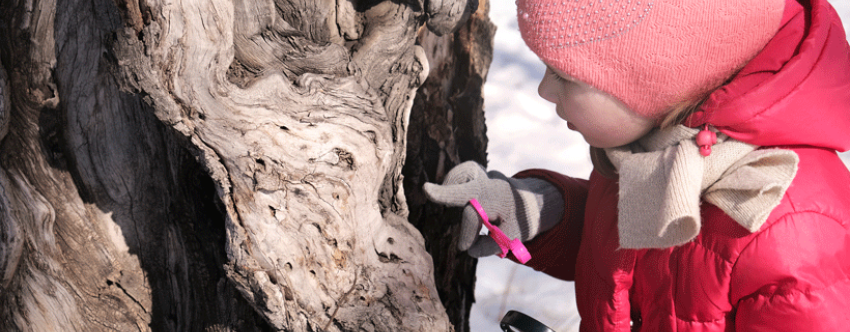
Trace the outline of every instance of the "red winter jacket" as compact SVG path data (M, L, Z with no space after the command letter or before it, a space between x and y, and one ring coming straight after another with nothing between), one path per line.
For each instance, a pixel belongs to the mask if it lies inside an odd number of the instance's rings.
M713 93L703 107L704 112L687 119L692 127L707 122L735 139L763 146L779 146L796 152L800 160L798 173L779 205L759 231L752 234L709 203L702 203L702 232L691 242L674 248L633 250L619 249L617 222L618 183L594 171L587 182L544 170L528 170L516 176L544 178L560 188L565 200L566 217L559 225L526 244L533 257L527 265L558 278L575 281L578 309L582 318L580 331L757 331L850 331L850 173L834 151L850 149L850 50L839 17L825 0L789 0L780 30L761 53L727 85Z

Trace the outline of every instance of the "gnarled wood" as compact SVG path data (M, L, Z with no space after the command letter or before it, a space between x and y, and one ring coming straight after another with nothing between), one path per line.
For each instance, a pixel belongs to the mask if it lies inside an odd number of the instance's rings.
M449 319L439 296L453 298L453 291L435 287L433 264L421 233L407 220L408 209L402 184L410 113L418 89L430 73L426 50L416 44L424 25L458 45L474 42L462 38L474 27L486 27L486 14L454 33L478 7L476 1L299 1L3 0L0 48L0 273L0 330L128 330L445 331L466 323L471 297L471 280L460 283L466 289ZM454 98L472 98L471 109L480 116L480 88L487 66L472 68L472 83L451 83ZM469 273L474 261L457 270ZM442 275L445 286L454 282Z

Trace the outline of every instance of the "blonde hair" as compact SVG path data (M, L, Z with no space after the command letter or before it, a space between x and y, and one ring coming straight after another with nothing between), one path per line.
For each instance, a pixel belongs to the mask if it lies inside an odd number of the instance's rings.
M696 100L681 102L674 105L667 111L665 116L660 120L659 127L663 129L678 125L684 123L689 116L701 108L702 104L707 100L707 96Z

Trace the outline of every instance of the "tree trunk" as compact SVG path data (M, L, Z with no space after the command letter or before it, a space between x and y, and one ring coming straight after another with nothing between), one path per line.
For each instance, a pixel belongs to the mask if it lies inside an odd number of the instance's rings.
M435 264L436 285L442 302L448 311L449 318L459 332L469 332L468 320L474 297L475 272L477 260L457 250L457 237L462 208L447 208L427 201L421 188L425 182L442 183L445 174L456 165L469 159L487 166L486 149L487 143L483 109L484 104L482 88L492 59L492 43L496 27L488 19L489 5L488 1L481 1L481 6L454 35L438 36L423 29L420 37L421 45L426 49L431 65L430 75L418 92L411 115L408 137L407 160L403 169L405 194L410 208L409 220L421 231L426 240L426 248L433 257Z
M490 58L493 29L487 18L487 3L473 0L310 0L85 0L0 0L0 247L0 331L268 331L467 331L476 262L457 252L453 240L459 213L424 203L420 190L422 181L440 181L446 169L468 158L486 163L481 91ZM410 192L410 209L404 191Z

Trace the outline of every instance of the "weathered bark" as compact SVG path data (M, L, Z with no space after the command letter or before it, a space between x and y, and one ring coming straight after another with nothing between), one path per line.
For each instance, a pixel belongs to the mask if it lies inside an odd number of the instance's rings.
M446 168L468 158L485 162L480 88L487 71L492 30L483 7L468 21L477 1L200 0L196 1L110 0L1 0L0 5L0 249L0 331L195 330L222 331L436 331L467 330L475 262L456 252L449 233L457 223L435 221L441 209L423 204L418 188L423 180L438 181ZM410 223L402 181L405 160L418 166L404 170L412 178L405 185L416 201ZM431 257L426 251L426 241L438 268L436 284ZM411 122L411 150L416 156L405 155ZM429 59L440 67L429 73ZM415 99L417 113L409 119Z
M492 42L496 27L488 19L489 1L481 1L479 10L454 34L438 36L426 30L421 31L420 42L428 54L431 67L430 75L418 92L411 115L408 137L408 157L403 169L405 194L408 200L410 212L409 220L421 231L426 240L426 248L435 260L436 286L451 321L458 331L469 331L468 322L471 306L474 301L474 291L476 260L457 250L457 237L460 227L461 209L444 207L427 201L421 189L425 182L441 183L447 171L463 161L472 160L486 166L487 160L482 88L492 59Z

